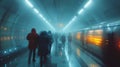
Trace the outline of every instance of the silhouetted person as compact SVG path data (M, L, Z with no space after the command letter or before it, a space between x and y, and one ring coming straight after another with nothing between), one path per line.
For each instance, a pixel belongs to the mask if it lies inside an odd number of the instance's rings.
M56 55L58 52L57 53L58 49L58 33L55 33L54 36L54 44L55 42L54 47L56 51L55 52Z
M48 50L49 48L49 55L51 51L51 47L53 42L53 37L51 31L48 31L48 35L49 41Z
M68 35L68 41L71 46L72 38L72 37L70 33Z
M48 33L46 31L42 31L39 36L39 41L38 50L38 54L40 57L40 67L44 66L43 65L43 62L46 62L48 53L49 53L48 44L49 46L49 40Z
M58 34L56 32L54 35L54 39L56 46L58 43Z
M71 44L72 46L72 37L70 32L68 35L68 46L69 44L68 49L68 54L71 55L72 50L71 46L72 48Z
M61 40L63 47L64 50L66 39L66 38L64 34L61 36Z
M30 64L31 60L31 57L33 53L32 61L35 62L35 54L37 46L37 42L38 34L36 32L35 28L32 28L31 32L26 36L28 37L26 37L29 43L28 45L29 51L28 63Z

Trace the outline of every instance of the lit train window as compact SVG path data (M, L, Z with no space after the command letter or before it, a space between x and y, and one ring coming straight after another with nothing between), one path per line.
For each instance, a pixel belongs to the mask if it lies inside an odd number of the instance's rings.
M87 33L89 34L93 34L93 32L95 31L91 30Z
M87 38L87 42L91 44L98 45L96 46L101 46L102 45L103 37L103 30L93 30L95 31L91 30L88 32Z
M118 49L120 50L120 40L119 36L117 36L116 40L115 44L116 43Z
M80 40L81 36L81 33L79 31L76 35L76 39L79 40Z

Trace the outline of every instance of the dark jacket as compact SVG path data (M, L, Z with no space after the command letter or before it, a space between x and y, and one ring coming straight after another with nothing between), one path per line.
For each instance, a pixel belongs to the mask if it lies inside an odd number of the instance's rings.
M37 47L37 41L38 35L35 33L29 33L27 36L27 40L29 41L28 48L31 49L36 49Z
M48 51L49 40L48 36L46 32L42 32L39 36L39 40L38 51L38 55L47 55L49 50Z

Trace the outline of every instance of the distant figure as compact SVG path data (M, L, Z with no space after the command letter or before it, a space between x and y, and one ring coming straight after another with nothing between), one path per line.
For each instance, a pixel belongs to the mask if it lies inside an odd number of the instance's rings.
M54 35L54 39L56 46L58 43L58 34L56 32Z
M53 41L53 37L51 31L48 31L48 35L49 41L48 50L49 48L49 54L50 54Z
M68 46L69 44L68 49L68 54L71 55L72 49L72 36L70 32L68 35Z
M36 32L35 28L32 28L31 32L26 36L28 37L26 37L29 43L28 45L29 51L28 63L30 64L31 60L32 52L33 54L33 58L32 59L34 63L35 61L35 57L37 45L37 41L38 35Z
M62 35L61 38L61 40L63 48L64 50L66 39L65 35Z
M71 46L72 38L72 37L70 33L68 35L68 41Z
M40 57L40 67L44 66L43 65L43 61L45 63L47 59L47 54L48 56L49 52L48 46L50 41L48 35L49 34L45 31L42 31L39 36L39 41L38 50L38 54Z
M54 36L54 44L55 42L54 47L56 51L55 52L56 55L58 52L57 53L58 49L58 33L55 33Z

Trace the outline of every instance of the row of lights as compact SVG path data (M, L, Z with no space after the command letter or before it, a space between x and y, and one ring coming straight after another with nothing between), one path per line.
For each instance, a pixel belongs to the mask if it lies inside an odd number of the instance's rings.
M43 21L45 21L45 23L49 25L54 32L55 30L55 29L44 17L33 5L29 0L25 0L25 1L34 11L35 12L38 14L40 18L42 18Z
M89 0L82 9L81 8L78 12L79 16L84 10L85 9L89 6L92 1L93 0Z
M25 0L28 5L41 17L39 18L42 18L45 22L46 23L55 31L55 29L43 16L39 11L35 8L34 7L30 1L29 0ZM63 31L70 25L77 19L77 16L74 16L70 22L63 28ZM89 0L85 5L83 8L84 9L79 10L78 15L82 14L80 13L83 12L85 8L87 8L89 4L90 4L92 0Z
M92 1L93 0L88 0L88 1L83 8L78 11L78 15L80 15L85 9L86 8L89 6ZM68 27L69 26L77 19L77 16L74 16L69 22L63 29L64 32Z
M3 31L1 30L6 31L10 28L4 26L0 26L0 30ZM23 29L22 28L21 32L25 32L27 30ZM19 29L19 31L20 31L20 30Z
M17 50L16 46L15 48L10 49L3 51L4 54L8 54L9 53Z
M1 26L0 29L0 30L4 30L5 31L9 29L6 27Z
M13 36L2 36L4 37L0 37L0 41L12 40L14 39Z
M16 38L19 39L25 39L25 37L23 36L18 37L14 36L15 37L11 36L2 36L4 37L0 37L0 41L4 41L16 39Z

